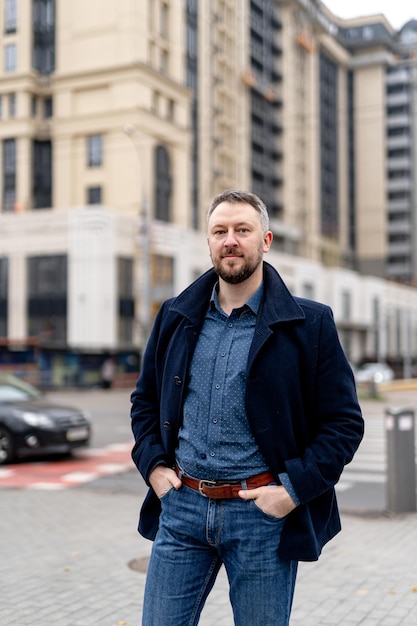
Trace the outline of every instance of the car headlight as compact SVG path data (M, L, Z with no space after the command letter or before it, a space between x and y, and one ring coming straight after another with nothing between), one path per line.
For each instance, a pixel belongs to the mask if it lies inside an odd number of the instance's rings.
M52 419L45 414L29 412L22 412L21 415L22 418L28 425L41 428L49 428L54 427L54 423Z

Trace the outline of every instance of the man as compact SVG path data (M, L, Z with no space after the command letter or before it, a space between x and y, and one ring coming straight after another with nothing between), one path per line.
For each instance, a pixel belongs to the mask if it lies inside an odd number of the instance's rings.
M150 489L142 507L139 531L154 542L147 576L142 622L144 626L183 626L196 624L222 563L226 569L236 626L286 626L289 622L298 561L317 559L324 544L341 529L334 489L344 467L352 458L363 436L363 424L351 370L342 350L330 310L326 306L292 296L273 267L262 260L273 242L264 202L250 193L230 189L213 199L208 214L208 245L213 267L178 296L165 303L158 314L145 354L141 374L132 397L132 427L136 442L131 455Z

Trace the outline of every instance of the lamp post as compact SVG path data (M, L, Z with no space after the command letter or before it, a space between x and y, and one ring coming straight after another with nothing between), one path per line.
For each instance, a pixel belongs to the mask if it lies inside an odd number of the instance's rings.
M140 311L139 322L141 333L140 343L141 343L142 354L149 336L151 321L151 246L150 238L151 234L151 216L150 203L145 190L145 178L142 171L142 196L140 204L139 216L138 241L141 254L141 278L140 301ZM138 132L133 125L127 124L123 128L123 132L128 136L135 150L137 156L139 167L141 164L141 156L137 142Z

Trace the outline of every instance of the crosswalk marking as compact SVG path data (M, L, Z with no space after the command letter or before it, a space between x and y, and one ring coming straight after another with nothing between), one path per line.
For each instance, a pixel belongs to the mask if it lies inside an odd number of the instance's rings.
M131 443L116 444L97 449L76 450L71 458L58 459L49 461L17 463L9 466L0 468L0 487L11 488L21 488L55 490L69 488L90 482L100 477L126 472L134 467L131 457Z
M384 419L378 418L372 418L370 419L365 419L365 434L362 442L352 462L347 466L343 472L340 480L336 487L336 491L341 492L345 492L361 483L376 484L385 484L387 479L387 445ZM416 444L416 454L417 452L417 442Z

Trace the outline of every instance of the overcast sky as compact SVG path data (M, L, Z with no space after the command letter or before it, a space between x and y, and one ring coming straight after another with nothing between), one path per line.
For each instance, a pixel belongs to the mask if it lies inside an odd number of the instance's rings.
M399 29L409 20L413 18L417 20L417 2L410 0L323 0L325 5L336 15L343 18L348 18L379 13L383 13L395 29Z

